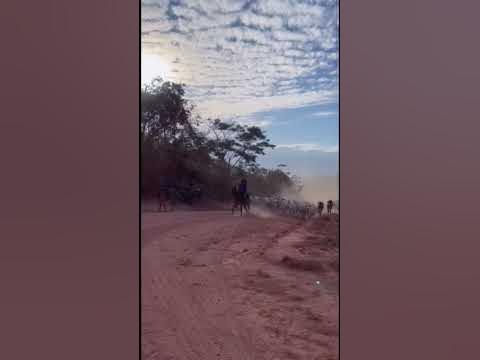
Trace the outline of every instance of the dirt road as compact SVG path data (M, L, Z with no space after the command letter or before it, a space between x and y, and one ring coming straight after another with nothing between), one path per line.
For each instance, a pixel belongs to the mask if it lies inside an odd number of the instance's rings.
M173 360L238 360L337 359L338 250L336 246L338 225L334 219L314 220L307 224L290 219L251 215L247 217L233 216L228 211L181 211L169 213L144 213L142 220L142 349L144 359Z

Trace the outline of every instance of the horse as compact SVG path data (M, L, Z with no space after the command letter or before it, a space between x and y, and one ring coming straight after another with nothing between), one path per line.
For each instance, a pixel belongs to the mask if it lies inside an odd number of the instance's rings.
M242 217L243 213L244 209L247 214L250 208L250 198L248 193L243 194L241 193L234 187L232 191L233 201L232 211L232 215L234 214L234 210L238 207L240 208L240 214Z
M246 211L250 211L250 203L251 205L250 195L249 193L245 193L245 205Z

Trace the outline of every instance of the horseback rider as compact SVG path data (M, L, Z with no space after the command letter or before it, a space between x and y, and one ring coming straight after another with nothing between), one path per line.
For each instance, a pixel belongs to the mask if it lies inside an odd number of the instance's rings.
M241 179L238 189L239 192L242 196L243 197L246 195L247 191L247 180L244 178Z
M242 178L237 188L239 200L243 203L245 202L247 190L247 182L245 178Z
M232 214L235 207L236 208L238 204L239 206L240 204L240 211L242 214L242 209L248 209L249 207L249 197L247 191L247 182L245 178L244 179L243 177L238 186L234 186L232 190L232 194L234 197L234 205L232 209Z

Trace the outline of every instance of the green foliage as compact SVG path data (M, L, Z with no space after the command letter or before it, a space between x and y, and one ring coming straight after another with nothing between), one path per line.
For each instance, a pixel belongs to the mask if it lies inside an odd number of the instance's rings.
M255 193L269 195L278 192L287 187L293 187L296 182L280 169L270 170L260 168L256 162L258 157L265 154L265 150L275 148L261 128L254 126L247 126L232 122L226 122L219 119L206 120L207 130L202 132L199 127L200 119L193 116L193 105L185 99L185 91L183 85L156 79L142 89L140 129L141 139L141 190L143 196L148 196L156 192L160 186L187 186L193 183L202 186L205 194L211 198L222 199L229 198L232 183L242 177L248 177L250 190Z
M233 122L225 122L218 119L208 119L209 126L208 136L209 134L208 146L214 156L218 159L224 162L230 174L232 169L236 167L246 168L256 163L257 157L265 154L266 149L275 147L267 138L262 129L256 126L246 126Z

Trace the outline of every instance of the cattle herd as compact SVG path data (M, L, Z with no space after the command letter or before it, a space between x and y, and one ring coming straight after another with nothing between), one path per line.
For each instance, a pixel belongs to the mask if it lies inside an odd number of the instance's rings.
M294 217L301 219L307 220L318 214L323 216L324 206L327 216L339 210L338 203L328 200L325 207L323 202L315 204L310 202L287 199L278 195L274 196L258 196L252 194L245 197L249 200L245 204L245 212L248 213L250 209L250 205L257 206L267 209L271 212L278 215ZM201 192L197 189L183 189L163 188L157 193L158 207L158 211L174 211L174 202L179 201L192 205L193 201L201 199ZM233 201L232 214L238 205L238 200L234 195Z
M258 204L274 213L286 216L289 216L307 220L311 218L316 214L322 215L323 207L323 202L320 202L316 205L312 203L304 201L292 200L287 199L280 196L261 197L257 196L252 196L252 200L254 204ZM330 199L327 203L327 214L332 214L335 207L338 212L338 204L333 203Z

